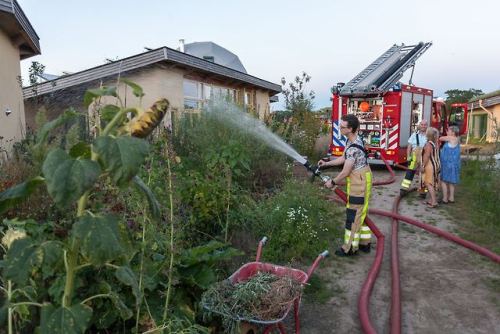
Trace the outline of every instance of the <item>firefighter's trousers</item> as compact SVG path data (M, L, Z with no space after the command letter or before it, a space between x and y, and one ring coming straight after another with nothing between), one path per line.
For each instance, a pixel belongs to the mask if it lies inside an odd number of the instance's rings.
M343 250L347 252L352 249L353 252L357 251L360 245L368 245L371 241L371 231L368 226L365 225L364 221L368 211L369 201L371 193L372 181L372 175L369 165L358 170L352 171L347 180L347 191L346 218Z
M412 151L411 156L411 161L408 167L408 169L402 182L401 185L400 189L407 192L409 191L411 186L417 170L419 167L421 163L422 150L419 146ZM419 186L420 190L423 186L420 179Z

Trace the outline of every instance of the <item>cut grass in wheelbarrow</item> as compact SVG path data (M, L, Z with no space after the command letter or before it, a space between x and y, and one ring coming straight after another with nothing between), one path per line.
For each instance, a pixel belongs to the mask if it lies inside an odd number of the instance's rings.
M227 279L214 285L203 294L202 299L202 306L210 312L221 316L226 333L236 333L239 322L245 322L264 325L264 333L268 333L276 327L281 333L285 333L282 322L287 316L293 305L294 308L295 326L295 333L300 333L300 324L298 313L303 287L321 260L329 254L327 250L317 257L307 274L303 271L297 269L260 262L262 248L268 238L262 238L257 251L256 261L245 264Z

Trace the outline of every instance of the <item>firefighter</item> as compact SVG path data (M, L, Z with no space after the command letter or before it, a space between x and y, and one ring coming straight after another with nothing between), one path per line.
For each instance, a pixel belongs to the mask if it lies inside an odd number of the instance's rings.
M401 184L400 191L401 196L405 195L409 191L416 172L420 167L421 164L422 150L425 145L427 141L426 134L427 126L428 128L427 120L422 120L418 126L418 131L412 134L408 140L407 153L408 169L403 180ZM419 184L419 190L421 193L425 191L425 188L420 179ZM425 193L422 194L425 196Z
M372 180L372 175L371 170L368 164L368 156L365 150L363 142L357 134L359 126L359 121L355 115L351 114L342 116L340 126L340 132L348 138L343 156L327 162L320 160L317 165L321 167L344 165L342 171L334 178L326 182L325 186L332 189L337 183L346 178L347 184L347 188L346 219L343 245L334 253L339 256L350 256L356 254L358 249L366 253L370 252L371 246L371 230L365 225L364 221L368 211L368 206L371 192Z

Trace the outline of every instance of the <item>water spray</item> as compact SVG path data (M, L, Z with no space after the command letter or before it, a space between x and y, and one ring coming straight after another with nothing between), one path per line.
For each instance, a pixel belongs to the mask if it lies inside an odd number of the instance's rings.
M332 178L321 174L319 166L311 164L292 147L276 134L272 133L262 121L253 117L239 108L238 106L223 100L213 100L205 109L206 115L231 126L238 128L244 132L251 135L256 139L281 152L287 155L302 165L316 177L318 177L325 183Z

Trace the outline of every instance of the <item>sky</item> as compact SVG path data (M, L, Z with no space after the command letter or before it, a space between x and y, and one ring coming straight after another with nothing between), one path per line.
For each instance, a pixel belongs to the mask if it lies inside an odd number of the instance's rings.
M47 73L60 74L64 71L75 72L103 64L106 58L112 59L128 57L145 51L144 47L155 48L164 46L175 48L179 47L179 38L188 42L212 41L238 55L249 74L279 84L283 76L289 81L304 71L312 77L306 89L316 92L315 108L330 106L330 88L338 82L347 82L394 44L414 45L420 41L433 41L433 46L417 60L413 80L415 85L433 90L436 97L443 97L447 89L481 89L485 92L500 89L500 26L498 22L500 0L423 0L410 2L401 0L301 1L261 0L244 1L152 0L134 1L130 0L86 1L51 0L17 0L40 37L42 55L30 58L21 62L23 76L27 82L27 70L33 60L45 64ZM272 106L274 110L282 108L281 102ZM407 82L408 72L402 81Z

